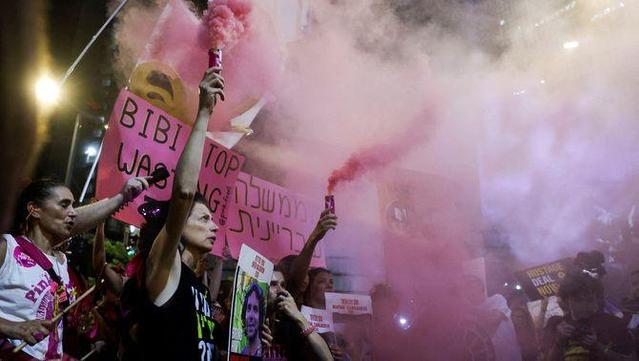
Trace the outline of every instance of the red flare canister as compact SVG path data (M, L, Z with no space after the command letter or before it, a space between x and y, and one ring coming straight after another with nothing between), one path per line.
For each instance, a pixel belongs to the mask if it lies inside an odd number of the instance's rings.
M325 196L325 209L330 210L331 213L335 214L335 206L334 195L330 194Z
M214 48L216 49L209 49L208 53L209 57L209 67L222 67L222 50L218 48Z

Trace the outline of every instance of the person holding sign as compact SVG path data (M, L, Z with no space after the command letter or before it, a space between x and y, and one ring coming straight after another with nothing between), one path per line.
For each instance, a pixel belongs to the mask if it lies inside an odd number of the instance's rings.
M333 283L333 275L331 271L324 268L319 267L312 269L309 273L309 284L305 296L304 304L310 307L320 309L326 309L325 292L334 292Z
M199 85L200 96L198 114L184 149L176 166L171 198L168 205L161 202L154 203L157 208L142 210L146 223L140 232L144 243L152 243L146 257L135 278L141 285L142 294L139 300L139 338L143 360L214 360L219 358L219 352L215 346L213 334L215 327L208 289L197 277L194 270L199 260L212 249L218 227L213 220L205 199L197 194L197 183L200 172L208 122L218 97L223 98L224 79L220 76L221 68L209 68Z
M328 361L333 360L330 349L324 340L309 323L297 307L295 300L291 294L286 290L286 280L282 268L275 266L269 288L268 299L269 310L268 314L270 327L273 333L273 341L264 353L264 360L311 360Z
M0 295L0 337L7 339L0 341L2 349L6 350L18 345L25 341L30 344L21 351L36 359L54 359L63 357L62 340L63 327L62 322L51 322L72 300L73 290L67 269L67 260L64 254L55 249L73 235L87 231L101 222L148 187L147 179L143 177L136 177L128 180L120 192L114 196L76 209L72 206L75 201L73 194L65 185L46 179L34 181L23 190L19 198L15 219L13 233L3 235L0 240Z

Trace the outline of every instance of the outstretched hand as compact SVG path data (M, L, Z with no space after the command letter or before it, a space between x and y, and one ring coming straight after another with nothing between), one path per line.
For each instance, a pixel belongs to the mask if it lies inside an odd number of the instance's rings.
M149 179L151 179L151 176L147 176L145 177L135 177L129 178L122 188L121 193L124 199L124 203L127 203L134 199L139 195L145 190L149 188Z
M330 210L324 210L321 214L315 228L311 234L310 237L311 240L319 241L324 237L329 230L335 230L337 226L337 221L338 219L336 215L330 212Z
M220 74L222 67L213 67L208 69L199 85L199 111L205 110L211 113L216 104L218 95L222 101L225 99L223 88L224 90L224 79Z

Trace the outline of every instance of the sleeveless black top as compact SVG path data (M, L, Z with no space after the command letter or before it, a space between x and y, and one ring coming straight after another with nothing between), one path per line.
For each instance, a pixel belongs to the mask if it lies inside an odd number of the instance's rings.
M211 309L208 288L200 281L189 267L182 263L181 274L178 286L173 296L160 308L146 297L140 313L140 343L144 360L175 360L216 361L220 359L219 354L214 342L214 330L218 326L212 318L213 314Z

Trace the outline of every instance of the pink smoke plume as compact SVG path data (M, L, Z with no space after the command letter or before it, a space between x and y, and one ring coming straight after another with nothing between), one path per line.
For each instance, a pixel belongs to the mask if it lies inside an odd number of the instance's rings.
M211 48L231 49L249 29L249 18L252 8L250 1L246 0L210 0L208 3L208 10L204 15L203 21L208 27L210 38L212 43Z
M118 65L132 64L130 68L118 67L124 78L128 78L134 64L156 61L169 66L176 71L184 85L187 95L188 119L194 119L197 109L197 87L208 63L208 50L211 46L211 33L215 31L218 35L216 39L224 41L224 76L227 86L225 90L226 100L216 107L216 114L209 124L209 131L227 130L230 120L247 110L261 98L268 96L278 76L280 57L275 28L266 14L257 7L253 8L249 0L216 0L209 3L209 13L222 15L205 15L200 19L183 0L168 0L163 8L153 9L134 7L126 12L118 24L116 30L116 38L121 51L117 61ZM146 19L150 16L155 21L141 24L139 19Z
M200 19L190 10L184 1L170 0L162 11L149 38L146 39L147 43L145 50L141 55L139 62L154 61L159 61L170 66L177 71L181 78L194 94L197 94L197 86L207 65L207 49L205 43ZM136 32L136 18L125 18L121 25L121 29L118 37L130 41L138 36ZM137 17L142 17L140 13ZM143 40L138 42L143 44ZM195 114L195 108L192 113Z
M332 171L328 179L327 193L331 195L337 185L343 182L352 181L366 173L384 168L399 160L425 141L428 135L428 131L433 124L434 112L430 110L424 112L413 120L411 126L407 126L402 132L395 134L381 142L366 146L352 153L342 166Z

